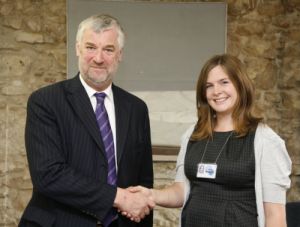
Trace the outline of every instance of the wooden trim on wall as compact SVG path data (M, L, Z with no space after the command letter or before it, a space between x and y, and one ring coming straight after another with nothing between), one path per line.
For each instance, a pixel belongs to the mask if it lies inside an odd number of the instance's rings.
M156 146L152 146L153 161L170 161L174 162L178 159L177 158L179 151L180 147L174 146L160 146L154 145Z

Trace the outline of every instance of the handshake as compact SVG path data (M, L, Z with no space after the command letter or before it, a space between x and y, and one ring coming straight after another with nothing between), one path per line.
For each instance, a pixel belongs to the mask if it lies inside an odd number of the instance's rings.
M155 204L156 206L152 189L149 189L141 186L138 186L134 187L130 187L126 189L118 188L116 198L114 203L114 207L117 208L120 213L133 221L138 222L140 222L146 215L150 214L150 211L154 208Z

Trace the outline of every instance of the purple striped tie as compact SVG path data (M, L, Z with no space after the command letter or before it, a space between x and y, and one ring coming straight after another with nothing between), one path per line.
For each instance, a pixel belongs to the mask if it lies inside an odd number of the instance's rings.
M107 112L104 105L104 100L107 94L103 93L96 93L95 96L97 100L97 103L95 113L97 121L100 131L103 143L105 148L107 160L108 160L108 170L107 183L111 184L112 185L116 185L117 179L116 169L115 158L114 144L112 131L110 125ZM112 209L105 218L103 223L106 227L111 223L113 219L116 215L116 212Z

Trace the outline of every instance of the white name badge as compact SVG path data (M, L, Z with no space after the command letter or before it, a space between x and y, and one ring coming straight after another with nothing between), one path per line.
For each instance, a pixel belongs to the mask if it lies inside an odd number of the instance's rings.
M212 164L203 163L199 163L198 166L197 174L197 178L209 178L214 179L216 178L217 164L212 163Z

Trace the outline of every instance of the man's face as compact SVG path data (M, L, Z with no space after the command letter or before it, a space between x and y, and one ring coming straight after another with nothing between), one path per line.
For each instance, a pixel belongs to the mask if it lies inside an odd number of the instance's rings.
M83 32L82 39L76 43L76 53L78 57L79 70L83 78L87 84L96 90L99 91L103 90L109 86L112 82L113 77L117 70L120 61L122 56L122 51L120 48L117 40L118 36L116 29L111 28L98 33L95 32L91 29L87 29Z

